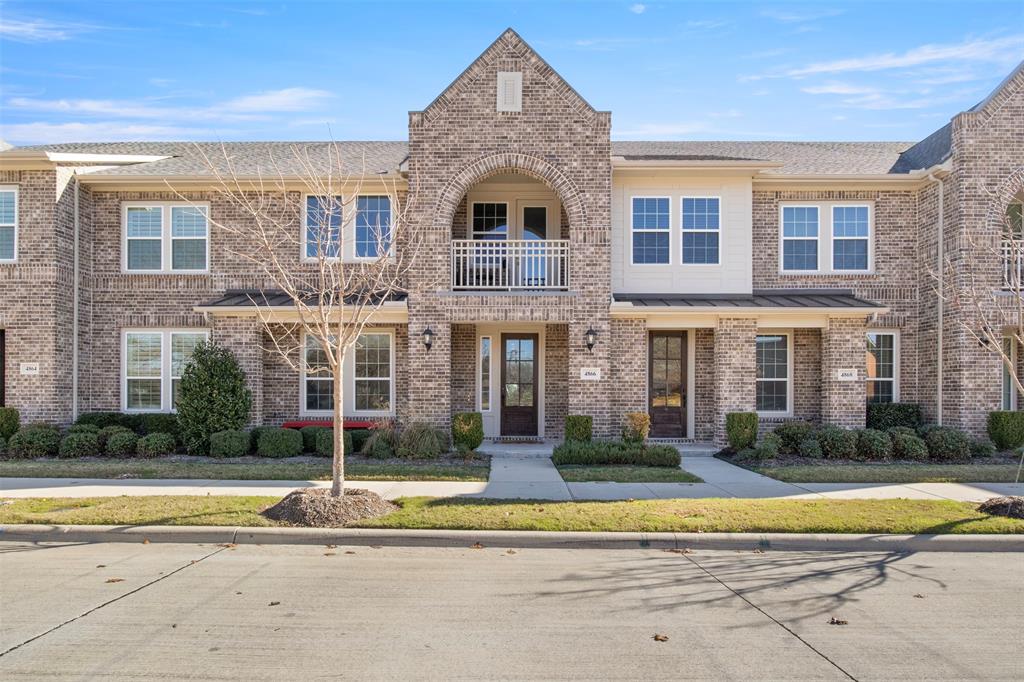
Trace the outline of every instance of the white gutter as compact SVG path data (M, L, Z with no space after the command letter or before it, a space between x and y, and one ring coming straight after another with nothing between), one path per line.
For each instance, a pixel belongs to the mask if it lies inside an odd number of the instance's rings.
M937 323L937 357L936 380L936 400L937 424L941 426L943 422L943 379L944 357L944 200L944 184L943 179L936 177L934 171L928 173L927 179L936 184L938 191L937 248L937 276L938 280Z

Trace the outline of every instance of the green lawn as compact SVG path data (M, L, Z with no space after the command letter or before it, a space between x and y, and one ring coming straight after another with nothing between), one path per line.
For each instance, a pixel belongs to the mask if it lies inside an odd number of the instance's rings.
M268 459L242 463L222 462L208 458L192 458L192 462L165 459L148 459L26 460L0 461L0 477L81 478L111 478L125 477L147 479L165 478L185 479L256 480L329 480L331 476L331 463L329 459L314 461L284 461ZM351 480L487 481L490 466L486 461L473 463L389 462L346 461L346 477Z
M809 483L841 482L856 483L909 483L932 482L1013 482L1017 473L1017 465L999 464L840 464L833 465L753 466L753 470L778 480L796 483L804 482Z
M401 509L387 516L359 523L360 527L391 528L571 531L712 532L902 533L1024 533L1024 521L980 514L974 504L935 500L792 500L686 499L621 502L557 502L422 498L399 499ZM275 526L258 513L279 499L272 497L194 496L154 496L105 498L41 498L10 501L0 506L0 523L152 525L214 525Z
M625 465L611 466L559 465L557 468L563 479L568 482L606 481L617 482L677 482L694 483L703 482L700 478L678 468L637 466Z

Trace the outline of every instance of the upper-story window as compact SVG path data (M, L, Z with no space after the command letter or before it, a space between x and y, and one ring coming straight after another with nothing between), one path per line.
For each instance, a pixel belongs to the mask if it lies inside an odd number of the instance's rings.
M844 270L868 270L869 252L869 210L867 206L832 206L832 237L833 269L837 271Z
M720 198L682 197L682 263L687 264L719 264Z
M209 241L208 206L166 202L162 203L138 203L126 204L124 208L124 269L130 272L206 272L208 268Z
M389 196L371 196L365 195L357 197L355 245L355 255L359 258L377 258L386 254L390 251L391 231L391 204Z
M339 257L341 241L342 217L343 200L341 196L320 196L310 195L306 197L304 216L305 234L305 242L304 257L308 259L317 259L321 257L332 259Z
M819 226L819 209L815 206L785 206L782 210L782 269L788 271L814 271L818 270Z
M16 261L17 249L18 192L16 187L10 186L0 186L0 262Z
M1017 290L1024 288L1024 202L1010 203L1007 208L1002 247L1003 253L1003 276L1005 288Z
M472 239L477 240L507 240L509 230L508 219L508 204L503 202L474 202L472 209Z
M633 197L631 215L632 241L632 263L637 264L670 264L670 199L666 197Z

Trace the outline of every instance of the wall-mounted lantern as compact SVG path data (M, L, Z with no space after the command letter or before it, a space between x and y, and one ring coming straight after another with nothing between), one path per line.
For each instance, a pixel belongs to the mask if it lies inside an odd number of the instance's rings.
M592 352L593 348L596 344L597 338L597 332L591 327L585 332L584 339L585 344L589 352Z
M423 331L422 336L423 343L427 351L431 350L433 343L433 337L434 333L430 327L429 327Z

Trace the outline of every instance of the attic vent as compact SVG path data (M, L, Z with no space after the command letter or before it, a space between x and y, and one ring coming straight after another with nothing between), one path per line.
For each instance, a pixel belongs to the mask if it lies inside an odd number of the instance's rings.
M497 72L497 112L522 112L522 72Z

